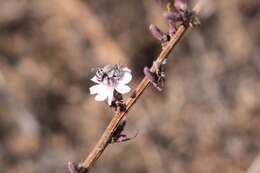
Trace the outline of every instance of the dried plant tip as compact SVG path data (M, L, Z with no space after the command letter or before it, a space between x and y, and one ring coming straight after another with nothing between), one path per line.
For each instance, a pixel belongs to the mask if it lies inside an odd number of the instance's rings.
M68 163L68 168L70 173L88 173L88 170L87 169L82 167L78 167L74 162L70 161Z
M161 42L162 46L163 46L170 40L170 36L166 33L162 32L158 27L152 24L151 24L149 28L152 34L155 38Z
M200 23L198 18L195 13L196 12L190 11L187 8L187 4L186 0L175 0L174 9L175 10L168 10L163 14L165 18L168 22L169 26L169 35L172 36L174 35L177 30L177 26L180 24L184 24L186 26L195 27L199 25Z

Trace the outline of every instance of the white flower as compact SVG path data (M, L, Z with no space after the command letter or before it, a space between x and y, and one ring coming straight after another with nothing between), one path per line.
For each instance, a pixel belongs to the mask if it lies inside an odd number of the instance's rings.
M130 82L132 78L131 70L126 67L125 68L121 68L117 65L108 65L102 68L98 68L96 73L94 77L91 80L97 84L89 88L90 92L91 96L92 95L96 94L95 99L97 101L104 101L108 98L108 103L110 106L114 98L114 90L121 94L125 94L129 92L131 89L126 84Z

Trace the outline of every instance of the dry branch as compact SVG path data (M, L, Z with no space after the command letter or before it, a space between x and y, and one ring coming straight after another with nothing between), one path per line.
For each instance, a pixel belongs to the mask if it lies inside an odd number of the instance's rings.
M109 143L110 138L111 138L113 133L116 129L120 122L130 109L136 102L142 94L147 87L149 86L150 82L148 78L144 77L135 90L127 100L126 103L126 110L122 112L118 113L116 113L112 119L101 137L94 148L90 153L86 159L77 166L79 171L80 172L84 173L88 172L99 158ZM163 60L168 58L168 56L180 40L189 26L187 26L181 25L175 34L168 43L163 49L160 54L156 60L156 64L160 64L164 61ZM199 12L203 4L205 4L201 0L195 7L193 10L196 14L197 13ZM153 73L155 70L155 65L153 65L150 69Z

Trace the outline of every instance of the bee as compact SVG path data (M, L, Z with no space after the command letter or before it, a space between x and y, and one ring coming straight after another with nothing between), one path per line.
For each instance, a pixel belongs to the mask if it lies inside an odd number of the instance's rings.
M117 66L119 65L109 64L101 68L97 68L96 70L96 74L95 75L98 81L101 82L107 79L107 80L111 80L116 81L114 80L119 80L122 75L122 71L121 71L119 66Z

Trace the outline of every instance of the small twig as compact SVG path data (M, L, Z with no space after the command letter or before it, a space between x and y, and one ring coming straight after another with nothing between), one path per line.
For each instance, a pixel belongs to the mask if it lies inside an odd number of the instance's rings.
M86 159L77 166L78 170L78 172L85 173L89 171L93 166L94 164L99 158L109 143L110 139L114 132L117 128L120 122L130 109L136 102L142 94L147 87L149 86L150 82L148 78L144 77L135 90L127 100L126 103L126 107L125 111L117 113L116 113L112 119L101 137L94 148L90 153ZM156 60L154 64L160 64L164 61L163 60L168 58L168 56L172 50L177 44L180 40L189 26L187 26L181 25L175 34L161 52L159 56ZM203 6L203 1L200 1L195 7L194 9L193 9L196 14L200 11L202 4ZM150 68L151 72L155 72L156 68L155 65L154 65Z

